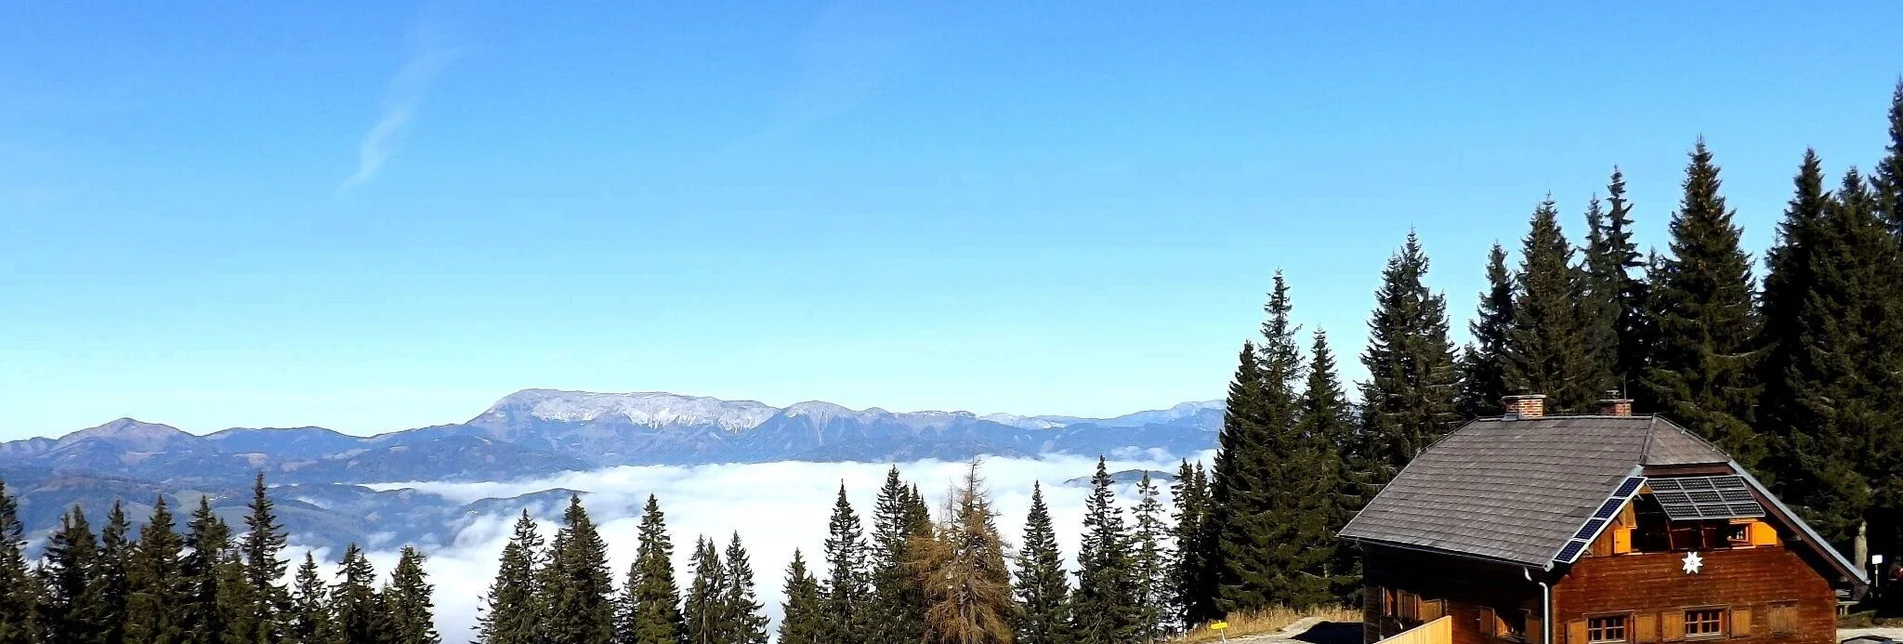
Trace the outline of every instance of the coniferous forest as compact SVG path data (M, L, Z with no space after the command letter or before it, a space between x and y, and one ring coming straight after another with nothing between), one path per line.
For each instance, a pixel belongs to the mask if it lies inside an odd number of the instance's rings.
M1903 553L1903 133L1903 82L1889 106L1887 154L1866 171L1847 164L1834 180L1814 152L1794 154L1791 193L1773 244L1759 259L1742 247L1716 152L1700 139L1689 150L1678 203L1648 208L1627 199L1625 176L1613 167L1603 191L1570 223L1550 197L1536 204L1519 247L1458 261L1488 278L1459 346L1445 297L1428 286L1430 255L1411 232L1383 269L1360 360L1368 378L1346 384L1322 329L1304 334L1295 317L1294 288L1278 273L1270 285L1260 335L1241 344L1214 463L1184 462L1167 492L1145 474L1133 503L1119 498L1102 459L1092 480L1078 552L1062 553L1042 488L1035 488L1020 540L1005 539L977 463L936 509L894 467L864 517L840 488L821 549L796 553L786 571L754 571L740 534L692 541L690 578L676 578L675 549L659 499L649 497L638 533L637 557L625 576L608 568L606 540L578 498L572 498L557 530L545 535L525 511L501 555L476 633L446 635L485 644L840 644L929 643L1122 644L1165 640L1189 627L1246 611L1356 604L1360 587L1357 554L1333 536L1407 462L1466 419L1499 414L1505 394L1543 393L1554 412L1584 411L1608 391L1632 397L1640 413L1660 413L1721 447L1764 479L1834 545L1863 563L1871 553ZM202 498L196 508L167 508L163 497L137 534L116 504L96 531L86 509L74 507L35 559L29 560L15 502L0 482L0 644L439 644L423 553L407 547L393 570L381 575L354 545L337 562L285 561L286 538L260 475L243 526L226 525ZM771 625L756 592L759 574L781 574L784 618ZM1670 219L1664 247L1642 247L1632 230L1647 211Z

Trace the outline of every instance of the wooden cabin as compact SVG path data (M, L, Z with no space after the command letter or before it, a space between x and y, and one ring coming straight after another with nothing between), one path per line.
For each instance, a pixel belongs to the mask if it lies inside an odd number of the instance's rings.
M1632 416L1630 400L1603 400L1598 415L1545 416L1543 395L1509 397L1507 416L1470 422L1419 455L1340 532L1364 550L1364 641L1374 643L1411 632L1447 633L1441 644L1662 644L1706 641L1823 644L1836 643L1837 589L1864 585L1861 568L1844 558L1735 462L1718 449L1664 418Z

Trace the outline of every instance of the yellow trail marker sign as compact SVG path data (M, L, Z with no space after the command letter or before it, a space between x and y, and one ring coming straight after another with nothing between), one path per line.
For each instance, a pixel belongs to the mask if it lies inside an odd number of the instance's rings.
M1210 630L1216 630L1218 631L1225 630L1230 626L1225 622L1216 622L1209 625Z

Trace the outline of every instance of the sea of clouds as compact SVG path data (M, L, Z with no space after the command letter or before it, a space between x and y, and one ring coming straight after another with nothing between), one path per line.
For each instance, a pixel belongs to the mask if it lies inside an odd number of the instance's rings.
M370 486L381 489L409 488L462 503L488 498L504 498L555 488L583 491L583 502L609 546L610 566L621 585L634 558L639 517L649 494L657 496L673 541L678 584L684 588L691 582L690 558L696 538L705 534L723 545L736 530L750 554L765 611L778 622L785 570L795 548L800 549L818 577L826 578L822 547L835 498L842 483L863 525L869 529L876 495L892 463L777 462L758 464L617 467L525 481L456 483L431 481L392 482ZM472 639L482 597L493 578L500 554L517 516L513 513L475 517L458 526L448 543L418 545L428 558L424 566L435 588L436 618L444 642L451 644ZM999 515L998 526L1016 552L1034 484L1041 481L1065 557L1074 561L1089 486L1067 486L1064 482L1093 474L1096 458L1051 456L1037 459L984 458L979 467ZM897 464L905 481L917 484L936 510L970 464L927 460ZM1121 454L1107 463L1111 472L1141 468L1175 473L1183 456L1152 451ZM383 578L395 564L401 545L373 539L369 557ZM333 573L339 553L323 548L313 550L326 575ZM1120 509L1129 511L1135 503L1134 485L1119 488ZM560 508L530 508L532 515L559 516ZM292 535L294 566L304 554ZM541 527L546 540L558 525L546 522ZM1186 455L1207 464L1213 453ZM1168 501L1168 484L1162 484L1164 500Z

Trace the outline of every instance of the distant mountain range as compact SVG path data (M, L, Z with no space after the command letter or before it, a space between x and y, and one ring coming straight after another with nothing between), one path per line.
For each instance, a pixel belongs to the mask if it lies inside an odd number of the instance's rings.
M514 512L554 491L538 492L525 499L486 499L462 506L407 490L377 491L355 484L412 481L476 481L539 478L565 471L624 465L693 465L718 463L961 460L976 456L1031 457L1049 454L1100 455L1155 449L1182 455L1213 448L1222 413L1221 402L1197 402L1103 419L929 411L897 413L875 408L857 411L826 402L803 402L779 409L762 403L658 393L613 394L535 389L510 394L467 422L357 437L322 428L234 428L199 436L165 425L124 418L56 438L36 438L0 443L0 477L19 498L29 534L51 528L60 512L74 503L101 510L116 497L133 501L128 513L142 521L155 494L190 503L209 495L220 512L238 516L253 473L262 472L277 487L289 529L323 542L354 540L360 535L414 532L416 525L452 526L457 518L492 512Z

